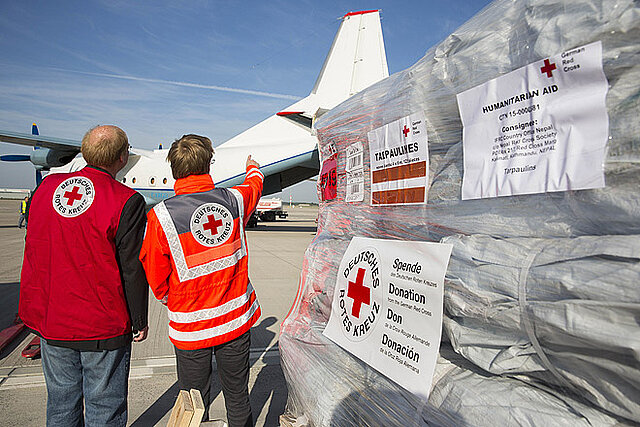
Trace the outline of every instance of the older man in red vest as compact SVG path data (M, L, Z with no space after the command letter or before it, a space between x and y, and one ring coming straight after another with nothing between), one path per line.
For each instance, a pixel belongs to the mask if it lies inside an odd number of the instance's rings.
M77 172L48 175L32 195L28 215L28 227L21 277L19 315L27 326L42 338L42 364L48 393L47 408L47 426L105 425L125 426L127 421L127 395L131 342L144 340L147 334L148 286L139 256L145 225L145 204L142 195L115 180L116 173L127 164L129 146L126 134L116 126L97 126L83 137L81 151L88 166Z

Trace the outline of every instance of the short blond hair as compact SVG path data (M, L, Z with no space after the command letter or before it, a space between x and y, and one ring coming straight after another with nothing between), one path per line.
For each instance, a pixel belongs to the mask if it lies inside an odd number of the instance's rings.
M173 142L166 159L170 162L173 178L178 179L191 175L209 174L211 161L213 154L213 149L211 140L206 137L193 134L184 135Z
M84 160L90 165L101 167L110 167L116 163L129 147L128 138L125 132L117 126L109 125L99 125L87 131L82 140L81 149Z

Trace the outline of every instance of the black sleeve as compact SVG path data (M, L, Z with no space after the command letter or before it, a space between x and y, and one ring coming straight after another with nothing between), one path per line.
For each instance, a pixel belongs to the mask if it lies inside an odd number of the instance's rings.
M144 199L139 193L135 193L126 203L122 211L115 239L117 260L124 288L124 292L132 323L133 331L139 331L148 325L148 300L149 286L139 257L146 225L145 203Z
M38 184L37 184L33 191L32 191L28 201L27 202L25 217L28 224L29 218L29 216L30 206L34 196L39 187L42 183L44 180L44 179ZM46 177L47 176L43 177L46 178Z

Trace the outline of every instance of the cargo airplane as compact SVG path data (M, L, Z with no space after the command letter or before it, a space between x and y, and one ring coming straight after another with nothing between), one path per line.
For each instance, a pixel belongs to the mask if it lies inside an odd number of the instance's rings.
M319 157L313 123L317 117L363 89L388 76L388 70L379 13L378 9L348 13L344 16L314 87L308 96L216 147L211 174L216 186L227 187L240 184L244 177L244 160L249 154L261 164L261 169L265 176L264 195L275 193L287 187L317 175L319 171ZM80 154L80 141L39 136L35 124L31 135L0 130L0 141L10 143L33 146L34 150L28 155L2 155L0 159L7 161L31 161L36 169L36 181L41 180L41 170L53 173L69 172L81 169L86 164ZM149 204L154 204L173 195L173 180L169 164L166 160L168 149L147 150L132 148L128 164L115 178L141 193Z

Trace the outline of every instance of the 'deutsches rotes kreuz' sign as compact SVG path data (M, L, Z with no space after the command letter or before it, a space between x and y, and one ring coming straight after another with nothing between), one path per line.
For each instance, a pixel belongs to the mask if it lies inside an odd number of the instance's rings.
M215 247L223 244L231 237L233 229L233 218L231 212L225 207L216 203L207 203L197 208L193 213L190 220L190 229L194 239L204 246L211 247Z
M76 176L67 179L60 183L53 194L52 203L54 210L60 215L67 218L75 217L80 215L86 211L92 205L95 195L94 185L90 179L82 176Z
M452 248L452 244L374 239L354 236L343 256L337 274L331 309L331 314L323 334L344 349L414 394L428 398L439 349L442 324L444 278Z

